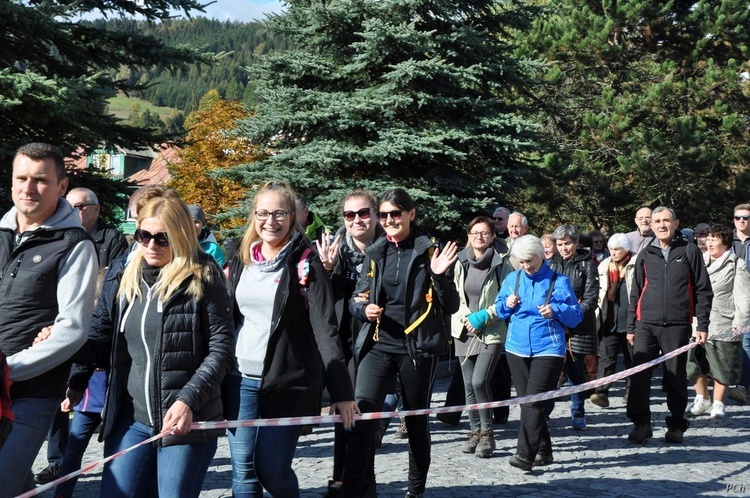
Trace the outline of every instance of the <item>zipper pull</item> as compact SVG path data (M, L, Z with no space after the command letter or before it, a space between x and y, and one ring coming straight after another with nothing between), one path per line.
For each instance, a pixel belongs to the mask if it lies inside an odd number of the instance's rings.
M23 254L21 254L17 260L16 263L16 265L11 274L11 278L15 278L18 272L23 256Z

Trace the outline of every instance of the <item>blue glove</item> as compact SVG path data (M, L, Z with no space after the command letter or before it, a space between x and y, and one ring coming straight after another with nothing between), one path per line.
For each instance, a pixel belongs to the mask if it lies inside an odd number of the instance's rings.
M481 330L488 321L489 319L489 315L485 308L476 312L472 313L467 316L467 319L472 327L476 330Z

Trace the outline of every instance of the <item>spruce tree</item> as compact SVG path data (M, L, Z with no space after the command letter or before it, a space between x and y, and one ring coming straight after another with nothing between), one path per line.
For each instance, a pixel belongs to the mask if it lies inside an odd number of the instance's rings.
M717 0L646 2L640 0L564 0L549 2L547 14L539 18L524 41L526 55L543 59L548 63L535 102L546 133L560 151L547 157L545 172L533 186L531 198L545 204L554 219L609 227L615 230L632 230L632 218L637 206L663 204L675 208L685 227L702 221L727 223L734 203L748 200L750 147L748 70L750 10L745 0Z
M87 0L76 2L57 0L27 2L20 0L6 0L0 3L0 173L0 193L10 185L10 173L13 154L20 145L33 141L51 142L69 156L79 150L87 152L99 147L118 145L131 148L160 142L164 137L155 136L151 131L124 124L106 111L107 99L119 90L127 92L144 87L137 82L117 75L121 67L138 68L158 65L175 70L197 62L209 62L214 58L185 47L171 48L152 37L129 31L108 31L89 22L80 21L78 16L94 13L113 16L140 16L150 21L157 21L175 15L173 9L187 12L202 6L194 0ZM11 204L10 196L0 194L0 209L7 210ZM78 172L77 179L86 185L86 175L97 172Z
M533 128L516 102L527 83L529 61L514 57L510 29L523 30L531 24L535 11L515 1L453 0L291 0L285 13L268 17L268 26L279 38L291 40L294 50L263 57L251 70L257 99L257 114L243 121L236 132L268 150L267 158L227 173L254 189L268 179L287 179L307 200L309 205L330 224L340 223L338 200L354 188L366 188L378 194L388 187L404 186L416 199L422 222L432 229L455 236L465 233L466 222L476 215L489 212L497 201L507 202L518 176L531 167L535 151Z

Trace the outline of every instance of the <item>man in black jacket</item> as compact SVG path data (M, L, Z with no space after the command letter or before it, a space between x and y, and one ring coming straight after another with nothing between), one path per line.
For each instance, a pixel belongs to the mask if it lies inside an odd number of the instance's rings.
M97 249L99 268L107 268L113 260L128 251L128 244L126 239L120 231L113 227L102 223L99 219L101 206L95 193L87 188L79 187L70 190L66 196L69 203L78 210L83 227L91 236Z
M744 203L737 205L734 209L734 226L732 251L750 267L750 203ZM745 333L742 340L743 350L743 357L740 384L730 391L730 396L742 404L747 403L747 397L750 392L750 333Z
M627 335L629 342L634 345L634 364L639 365L654 359L687 344L691 335L693 315L697 318L696 343L701 344L706 342L710 311L713 295L709 278L699 249L682 238L677 230L679 223L673 210L665 207L657 207L652 214L651 228L655 235L654 241L640 252L635 264L635 274L631 291ZM666 418L667 428L665 440L671 443L681 443L688 423L684 415L688 400L686 367L687 353L664 362L664 377L663 386L667 396L667 404L671 415ZM628 441L640 444L652 436L650 416L650 392L653 367L632 376L626 414L636 426L628 437Z

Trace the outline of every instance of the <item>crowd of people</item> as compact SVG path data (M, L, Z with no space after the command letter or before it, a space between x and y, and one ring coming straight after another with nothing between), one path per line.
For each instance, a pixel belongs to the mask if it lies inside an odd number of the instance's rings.
M97 195L86 187L69 190L63 155L55 146L35 142L19 148L13 161L12 208L0 221L0 347L7 359L6 382L13 412L0 430L0 497L11 497L77 469L87 444L99 423L106 457L161 434L155 444L141 446L105 464L100 496L198 497L222 430L191 431L192 422L319 415L324 387L342 421L336 428L332 453L333 470L326 497L376 497L375 454L384 427L379 421L355 420L357 413L381 412L397 395L405 410L429 408L439 359L453 349L458 360L457 395L470 404L509 398L511 384L521 397L614 374L621 354L625 367L643 364L694 341L696 347L663 363L663 388L667 395L666 443L681 444L691 416L724 417L726 396L745 404L750 377L750 333L738 334L750 325L750 203L734 207L734 230L721 223L680 230L677 214L666 206L639 208L632 233L582 233L576 225L561 225L550 234L531 235L526 216L503 207L475 217L466 226L466 246L439 240L419 226L419 208L406 190L392 187L378 196L364 190L351 191L340 204L341 228L333 234L286 181L270 181L255 192L243 236L225 252L212 233L200 206L188 206L173 189L144 186L131 195L129 213L137 221L132 243L100 221ZM302 425L229 429L233 497L298 497L300 488L292 464ZM522 403L517 445L509 465L527 472L555 461L548 425L552 402ZM431 454L428 416L406 416L401 431L408 440L408 497L421 497L427 488ZM638 445L653 437L650 403L653 367L628 377L623 402L633 427L626 439ZM469 410L469 436L457 451L492 458L496 443L492 425L507 423L507 411ZM570 396L570 429L586 430L586 401L605 408L611 405L609 384ZM34 476L30 469L46 437L49 467ZM73 496L75 479L58 485L55 496ZM690 404L687 380L691 381L697 394Z

